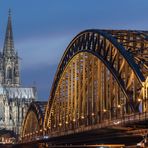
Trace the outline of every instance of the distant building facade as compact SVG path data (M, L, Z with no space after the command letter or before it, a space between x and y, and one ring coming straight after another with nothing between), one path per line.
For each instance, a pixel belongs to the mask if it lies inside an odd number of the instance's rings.
M29 88L25 88L21 86L20 78L19 59L17 52L15 50L14 45L12 27L10 10L9 12L8 21L5 38L3 50L0 54L0 129L5 129L14 131L17 134L19 134L22 122L23 119L30 103L36 99L36 89L33 87Z

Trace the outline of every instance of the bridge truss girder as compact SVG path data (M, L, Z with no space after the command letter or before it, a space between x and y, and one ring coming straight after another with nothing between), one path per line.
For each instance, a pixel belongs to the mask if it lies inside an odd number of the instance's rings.
M63 56L59 65L54 81L52 88L49 102L47 107L45 116L44 127L54 129L52 130L57 130L61 128L71 128L76 125L81 125L88 124L94 122L94 123L101 122L107 119L111 120L115 115L120 117L126 114L139 111L139 104L143 104L142 105L141 110L144 111L147 109L147 97L144 101L141 93L143 85L147 76L147 64L148 60L147 55L148 48L146 32L144 31L142 35L137 32L131 31L93 30L89 30L81 33L74 38L68 47ZM85 119L85 122L81 121Z
M22 128L21 136L21 140L25 142L25 141L29 141L33 139L31 138L35 138L43 135L43 127L44 117L44 113L46 106L47 103L46 102L42 102L36 101L37 102L32 102L30 105L26 115L23 121Z

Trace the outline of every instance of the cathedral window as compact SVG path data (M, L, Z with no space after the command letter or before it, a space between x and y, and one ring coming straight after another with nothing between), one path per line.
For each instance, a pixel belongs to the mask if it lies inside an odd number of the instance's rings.
M24 107L22 107L22 120L24 117Z
M12 79L12 69L9 67L7 71L7 77L8 79Z
M12 117L10 113L10 120L12 120Z
M4 105L2 101L0 103L0 120L4 120Z

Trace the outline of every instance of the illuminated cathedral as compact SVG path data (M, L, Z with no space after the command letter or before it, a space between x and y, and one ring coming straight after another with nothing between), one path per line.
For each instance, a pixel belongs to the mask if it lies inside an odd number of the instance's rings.
M29 105L32 101L36 100L36 89L33 87L27 88L22 86L21 83L20 77L19 58L18 53L15 51L13 37L12 27L11 18L11 14L9 10L9 12L8 21L6 31L3 49L4 50L0 52L0 130L4 129L13 131L17 134L19 134L23 118L24 118Z

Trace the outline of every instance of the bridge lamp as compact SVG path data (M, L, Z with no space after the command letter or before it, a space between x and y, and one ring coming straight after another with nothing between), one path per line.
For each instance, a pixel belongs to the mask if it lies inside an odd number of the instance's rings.
M68 121L64 122L67 124L68 124Z
M94 116L96 114L93 113L90 115Z
M45 131L48 131L46 130L48 129L44 128Z
M107 112L106 108L105 110L104 108L103 112Z
M75 120L77 119L73 119L73 122L77 121Z
M121 107L120 103L117 107L120 108L121 108Z
M84 119L84 116L81 116L81 119Z
M114 121L113 123L116 125L120 124L120 121Z
M38 131L35 132L38 133Z
M42 132L42 129L40 129L40 132Z
M138 100L138 102L141 102L142 101L139 97Z
M62 125L62 123L59 123L60 128Z

